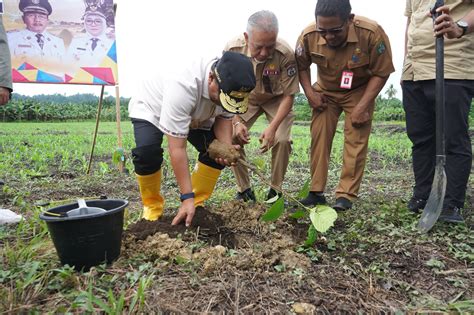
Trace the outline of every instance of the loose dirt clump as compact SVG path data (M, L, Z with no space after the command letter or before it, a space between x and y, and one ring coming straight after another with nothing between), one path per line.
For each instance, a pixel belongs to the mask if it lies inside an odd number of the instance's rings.
M220 141L216 139L209 145L208 150L209 156L213 159L220 158L225 159L230 163L237 163L240 158L240 153L234 146L224 143L220 142Z

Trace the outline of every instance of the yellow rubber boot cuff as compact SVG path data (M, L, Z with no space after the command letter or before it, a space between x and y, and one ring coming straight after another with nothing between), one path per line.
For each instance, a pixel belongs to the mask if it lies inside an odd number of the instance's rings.
M221 170L208 166L198 161L191 176L192 185L195 196L195 206L202 206L204 202L210 197L214 189L221 171Z
M150 175L136 175L139 185L140 192L143 205L143 218L150 221L154 221L158 219L162 215L164 206L164 200L160 193L161 185L161 168L160 170Z

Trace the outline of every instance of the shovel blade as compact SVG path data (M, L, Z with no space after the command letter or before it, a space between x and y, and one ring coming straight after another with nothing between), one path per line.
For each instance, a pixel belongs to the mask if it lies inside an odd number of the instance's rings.
M443 165L436 165L433 183L429 197L418 224L418 228L420 232L425 233L429 231L434 225L437 221L441 213L443 205L446 189L447 179L445 171Z

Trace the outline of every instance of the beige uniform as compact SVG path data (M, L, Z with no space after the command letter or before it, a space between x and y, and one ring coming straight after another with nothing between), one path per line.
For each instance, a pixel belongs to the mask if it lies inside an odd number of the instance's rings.
M421 0L417 1L407 0L406 5L405 15L410 18L410 26L408 29L407 55L406 55L403 69L402 80L418 81L423 80L431 80L435 79L435 42L433 39L433 34L432 19L425 18L429 7L433 4L431 0ZM444 47L444 75L445 79L467 80L474 80L474 40L474 36L464 36L460 39L452 40L445 40ZM450 13L454 21L462 19L469 11L474 9L474 0L454 0L445 2L450 9Z
M265 113L267 121L271 122L277 113L280 104L284 96L289 96L293 95L299 91L299 82L297 72L297 68L293 49L284 41L278 38L274 53L264 63L257 63L254 59L252 62L254 66L256 77L256 88L250 93L248 111L240 116L245 122L246 126L249 130L261 114ZM278 127L275 136L274 146L272 148L272 173L271 182L273 186L281 187L287 168L291 151L291 127L294 120L294 115L292 110L283 120ZM247 168L240 165L233 168L234 173L236 177L238 186L241 192L251 187ZM225 50L241 53L250 57L250 52L243 35L234 39L227 43ZM245 158L245 153L243 149L241 150L244 160Z
M328 46L325 39L316 32L316 23L314 22L304 29L298 40L296 48L296 58L299 71L308 70L312 63L316 63L318 78L313 87L316 91L324 94L328 100L328 108L320 113L313 110L311 129L311 191L321 192L325 191L331 148L339 117L344 110L345 114L343 163L339 185L336 190L336 198L343 197L352 200L357 196L365 165L369 137L371 129L371 121L358 128L353 127L350 118L352 111L364 94L369 81L373 76L388 77L394 70L389 40L382 28L375 22L364 17L356 16L349 25L348 36L345 44L335 49ZM353 74L352 84L350 89L341 88L341 80L344 72L349 72ZM370 107L370 115L372 116L374 103Z

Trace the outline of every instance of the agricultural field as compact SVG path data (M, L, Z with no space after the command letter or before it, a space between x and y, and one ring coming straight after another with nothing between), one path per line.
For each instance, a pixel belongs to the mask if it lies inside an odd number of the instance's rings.
M168 224L179 206L179 193L167 157L163 168L164 180L162 189L166 202L165 216L156 223L140 222L141 202L129 154L134 145L132 127L129 121L122 122L123 144L126 155L125 172L120 173L111 158L118 144L115 122L101 122L90 175L86 174L95 122L22 122L0 123L0 177L5 183L0 189L0 208L11 209L25 218L16 226L0 226L0 312L9 314L26 313L169 313L310 313L316 310L322 313L339 313L474 312L474 178L471 174L464 214L467 223L460 225L438 223L427 235L417 232L418 217L407 210L406 203L410 197L413 180L410 159L410 143L405 133L404 122L375 122L369 146L369 157L359 199L352 210L339 214L334 226L324 234L318 233L314 246L304 246L310 221L306 218L294 219L289 216L295 210L291 202L285 204L286 213L275 222L263 222L259 219L269 206L262 202L246 204L235 201L236 186L229 168L223 171L215 192L204 208L198 210L193 226L187 229L182 226L173 228ZM77 272L71 267L60 264L46 225L39 217L40 213L52 207L75 202L77 198L95 199L102 197L128 199L120 258L112 264L93 267L89 272ZM287 193L296 197L309 177L309 123L301 120L293 128L293 151L284 187ZM338 131L333 148L327 195L331 204L342 161L343 134ZM258 136L264 125L260 120L252 131L252 142L246 150L251 162L258 165L265 176L269 176L269 155L258 154ZM269 187L254 173L252 179L258 200L263 201ZM190 168L195 161L196 152L189 148Z

